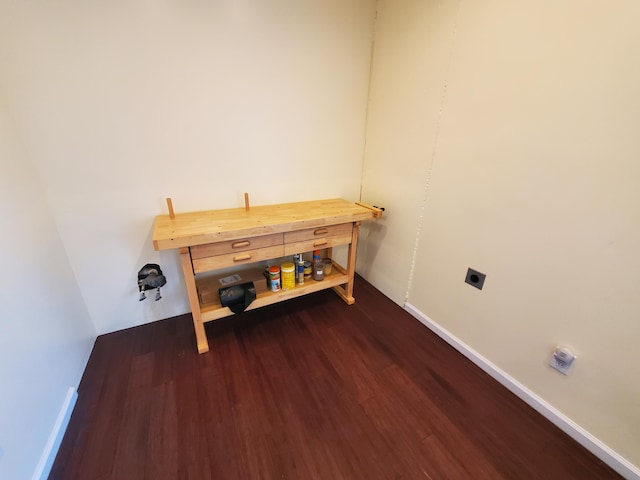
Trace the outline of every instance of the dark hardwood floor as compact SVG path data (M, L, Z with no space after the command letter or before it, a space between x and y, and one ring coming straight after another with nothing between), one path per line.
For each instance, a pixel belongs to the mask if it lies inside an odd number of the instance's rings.
M356 305L348 306L332 292L322 292L206 325L212 351L198 356L190 316L182 316L98 337L79 389L79 397L49 479L350 479L581 479L615 479L620 477L361 278L356 278Z

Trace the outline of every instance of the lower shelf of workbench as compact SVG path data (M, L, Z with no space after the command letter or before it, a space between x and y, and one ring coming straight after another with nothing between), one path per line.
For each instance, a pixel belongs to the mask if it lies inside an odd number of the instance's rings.
M268 290L262 267L256 267L235 271L240 279L226 286L252 281L256 289L256 298L245 310L250 310L327 289L332 288L349 304L353 304L356 299L348 296L343 286L349 282L349 277L347 272L339 263L333 262L333 268L331 274L325 276L323 280L316 281L308 277L302 285L296 283L294 289L275 292ZM235 314L227 307L222 307L217 290L222 286L220 280L223 276L208 275L202 278L197 278L196 282L200 304L200 311L203 323L223 318Z

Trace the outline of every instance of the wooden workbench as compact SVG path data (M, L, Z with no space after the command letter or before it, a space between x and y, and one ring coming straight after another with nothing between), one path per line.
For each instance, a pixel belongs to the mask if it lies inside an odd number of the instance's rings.
M218 291L221 285L220 279L234 273L242 278L237 283L252 281L256 287L257 297L246 309L253 309L332 287L349 304L354 304L353 289L358 231L360 222L381 215L380 209L337 199L324 200L208 211L156 216L152 243L156 250L179 249L193 319L198 351L203 354L209 350L204 323L234 314L229 308L220 306ZM320 281L308 280L302 285L296 284L294 290L268 291L263 273L265 261L277 264L291 260L293 255L319 249L326 250L325 256L331 256L331 248L339 245L348 245L347 265L343 267L334 261L332 273Z

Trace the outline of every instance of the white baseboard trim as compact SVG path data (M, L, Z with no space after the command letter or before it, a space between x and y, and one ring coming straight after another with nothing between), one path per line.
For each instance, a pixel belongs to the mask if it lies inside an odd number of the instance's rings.
M640 480L640 469L603 443L552 406L544 400L452 334L409 303L404 304L405 310L465 356L505 387L566 433L601 460L625 478L631 480Z
M69 421L77 400L78 395L75 388L70 387L60 410L59 414L45 447L39 462L32 477L32 480L46 480L48 477Z

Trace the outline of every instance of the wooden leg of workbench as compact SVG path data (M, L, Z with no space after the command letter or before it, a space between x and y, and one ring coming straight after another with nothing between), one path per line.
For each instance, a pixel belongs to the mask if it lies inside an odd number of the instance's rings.
M206 336L206 332L200 315L198 312L197 318L195 314L193 316L194 329L196 338L198 353L202 354L209 351L209 345L208 340Z
M356 302L353 296L353 286L355 273L356 257L358 233L360 222L354 222L353 226L351 243L349 243L346 270L348 277L348 282L342 286L333 288L338 294L347 304L351 305Z
M209 346L201 316L200 307L190 253L188 247L180 250L181 261L191 310L196 338L198 353L205 353L209 351Z

